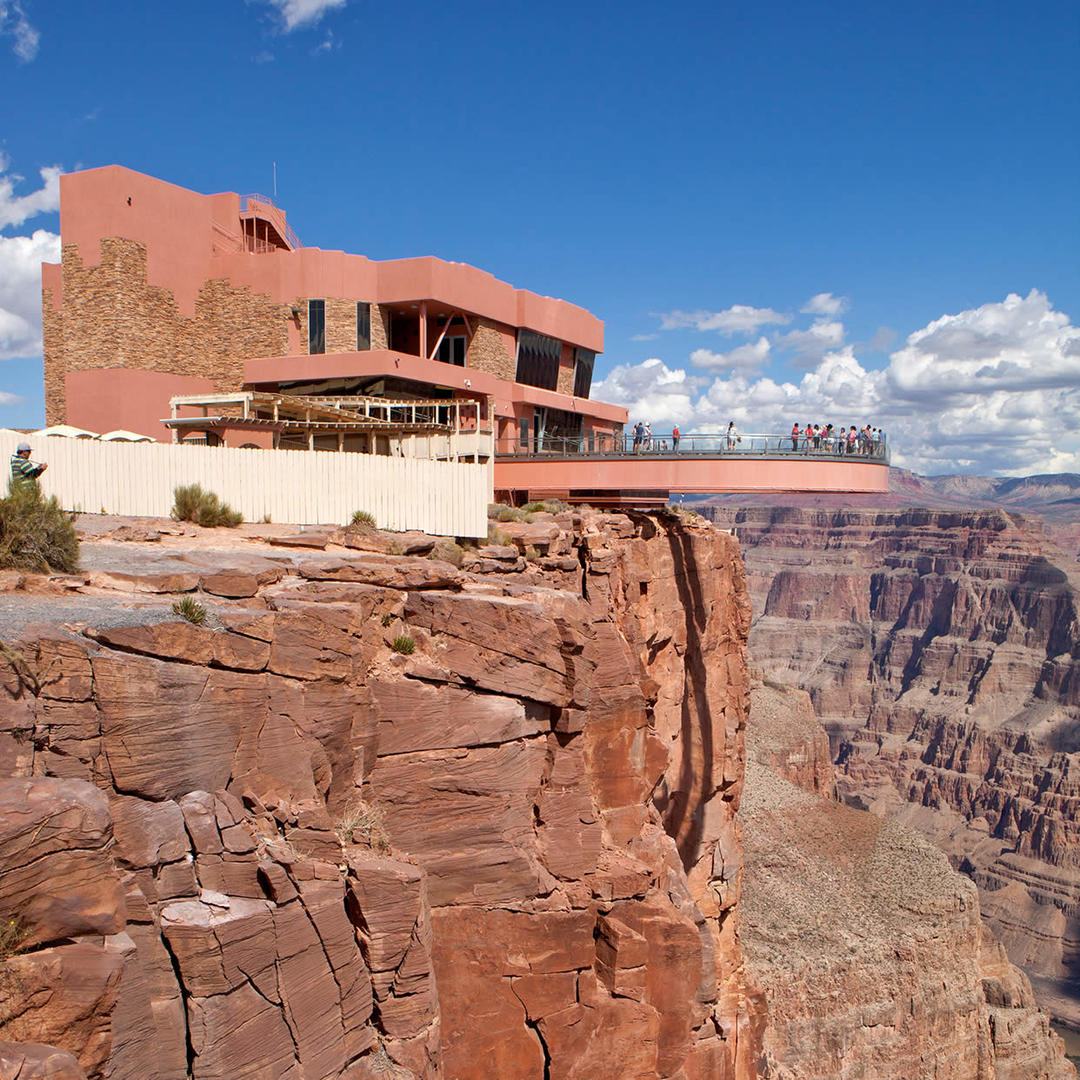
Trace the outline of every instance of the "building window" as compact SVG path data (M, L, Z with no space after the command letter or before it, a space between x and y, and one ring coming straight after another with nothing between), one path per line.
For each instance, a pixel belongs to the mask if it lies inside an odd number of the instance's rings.
M366 302L357 302L356 323L357 351L371 350L370 303Z
M575 397L588 398L590 393L596 352L581 348L575 348L574 388L573 393Z
M466 336L446 336L440 343L437 355L439 361L463 367L466 365Z
M556 390L558 383L558 372L562 346L558 340L523 329L518 332L518 350L516 370L516 382L551 390Z
M313 299L308 301L308 348L309 354L325 353L325 301L321 299Z

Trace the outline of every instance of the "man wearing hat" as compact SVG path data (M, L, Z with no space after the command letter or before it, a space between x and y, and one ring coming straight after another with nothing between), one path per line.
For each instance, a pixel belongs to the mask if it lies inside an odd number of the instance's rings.
M11 459L11 476L13 486L21 489L33 485L37 479L46 469L48 465L35 463L30 460L31 447L27 441L19 442L16 452Z

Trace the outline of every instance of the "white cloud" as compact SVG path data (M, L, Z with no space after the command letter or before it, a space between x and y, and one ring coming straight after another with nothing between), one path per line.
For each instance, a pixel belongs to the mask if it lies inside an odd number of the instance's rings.
M659 333L639 333L631 336L629 340L636 342L641 342L655 340L660 337Z
M836 297L830 291L814 295L800 310L802 314L833 317L842 313L848 309L850 300L846 297Z
M346 0L265 0L278 11L283 21L285 31L290 32L299 27L317 22L329 11L345 6Z
M736 347L726 353L717 353L703 348L692 351L690 361L696 366L714 371L732 371L742 374L753 374L760 370L768 360L771 348L767 337L761 336L757 342Z
M0 152L0 228L21 224L27 220L41 213L53 212L59 209L59 179L62 170L57 166L44 167L39 171L43 187L27 195L19 196L14 195L15 185L23 178L14 174L7 174L9 163L7 158Z
M42 351L41 308L41 263L60 261L60 236L45 230L37 230L30 236L0 237L0 360L40 355Z
M791 317L769 308L757 308L746 305L734 305L717 313L701 310L694 312L675 311L660 314L662 330L694 328L700 331L717 331L723 335L748 334L757 331L761 326L773 324L787 324Z
M963 471L991 475L1019 475L1080 470L1080 330L1037 289L1024 298L1017 296L939 319L911 334L882 371L864 368L850 345L825 352L815 367L795 383L738 372L711 380L706 387L656 357L637 367L617 366L594 390L595 397L627 405L633 417L650 418L656 431L677 421L685 433L719 433L732 418L744 433L785 433L795 421L879 426L888 431L893 463L927 474Z
M22 62L29 62L34 60L38 52L40 41L40 34L27 18L22 4L17 0L12 0L11 4L0 2L0 35L14 37L12 48L14 53Z
M808 329L791 331L777 336L776 343L779 347L792 350L804 362L817 362L830 350L842 347L844 340L844 326L842 322L825 318L817 318Z

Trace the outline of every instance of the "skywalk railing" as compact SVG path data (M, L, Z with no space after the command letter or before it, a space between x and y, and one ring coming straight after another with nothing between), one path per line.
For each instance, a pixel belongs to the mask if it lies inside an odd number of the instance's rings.
M888 465L889 453L885 438L858 438L850 444L846 435L818 436L766 433L740 434L736 435L703 433L685 434L676 441L671 434L653 434L649 439L637 440L632 434L614 435L595 433L575 437L549 436L532 432L527 439L520 436L496 439L496 455L500 457L566 458L635 456L767 458L798 458L854 461L867 459Z

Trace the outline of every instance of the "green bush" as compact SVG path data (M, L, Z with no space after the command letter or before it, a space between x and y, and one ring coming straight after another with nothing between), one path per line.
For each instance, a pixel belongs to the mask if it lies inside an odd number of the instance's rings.
M206 527L237 527L243 520L243 515L222 502L216 494L204 491L199 484L176 487L174 494L174 505L171 516L176 520L190 522Z
M368 527L373 529L376 528L376 520L373 514L367 511L361 510L357 510L353 512L349 525L349 527L355 528Z
M195 625L203 625L207 617L207 612L204 606L191 596L185 596L173 602L172 608L173 612L187 621Z
M410 655L415 652L416 644L414 639L410 636L402 634L396 637L393 641L391 646L394 651L404 655Z
M11 484L7 497L0 499L0 567L45 572L51 570L71 573L78 569L79 547L73 523L73 515L62 510L55 496L43 499L37 484Z

